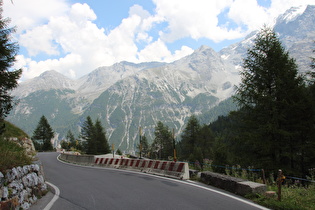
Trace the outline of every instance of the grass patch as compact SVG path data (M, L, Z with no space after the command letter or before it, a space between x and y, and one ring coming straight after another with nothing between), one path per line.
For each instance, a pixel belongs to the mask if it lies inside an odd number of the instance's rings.
M258 195L255 197L250 198L255 202L263 206L276 210L310 210L315 208L315 185L313 184L305 188L304 187L290 186L282 186L281 201L277 201L277 196L272 198L269 198L263 195ZM268 186L269 190L276 191L277 193L277 187L275 186Z
M11 169L11 168L19 166L28 165L32 163L32 158L28 157L25 153L25 150L21 146L16 143L9 140L7 140L13 137L20 139L24 138L29 136L24 132L24 131L12 124L6 121L5 122L5 132L1 135L0 140L0 171L4 173L6 169Z
M2 135L2 137L8 138L15 137L19 139L21 139L25 137L29 138L29 136L22 130L11 123L7 121L3 122L5 123L5 131Z
M17 144L13 142L0 138L0 170L1 172L5 172L5 170L10 169L14 167L20 166L27 165L31 164L32 160L31 158L26 155L24 149Z

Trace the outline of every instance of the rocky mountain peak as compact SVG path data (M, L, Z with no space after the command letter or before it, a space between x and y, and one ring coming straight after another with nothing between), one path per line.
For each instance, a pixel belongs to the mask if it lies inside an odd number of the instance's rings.
M314 31L315 15L315 5L307 5L309 6L305 6L295 7L288 10L282 15L277 18L276 24L274 28L276 32L280 33L282 37L285 36L293 36L302 38L308 36L310 32Z
M93 119L100 119L105 127L110 141L123 149L134 149L139 126L143 126L149 137L153 138L152 132L157 121L161 120L171 127L175 127L178 132L182 130L187 119L193 114L199 115L212 110L219 102L228 98L234 93L234 85L238 84L240 79L239 74L246 51L252 46L257 31L251 33L243 40L227 47L218 52L214 51L211 47L203 45L192 53L181 59L169 64L156 62L140 63L121 62L108 67L101 67L75 81L71 80L55 71L48 71L36 78L20 84L13 95L21 97L20 103L15 109L10 117L10 121L29 132L33 130L42 114L54 120L52 126L56 126L61 137L70 129L77 133L83 119L90 115ZM313 55L312 49L315 38L315 6L309 6L303 9L294 8L288 11L283 16L279 18L274 28L285 48L289 50L290 56L296 59L301 72L309 68L309 57ZM69 88L75 91L44 91L43 90ZM26 119L37 119L33 122L24 123ZM28 93L40 91L40 94L33 94L28 97Z
M62 89L73 89L76 82L72 80L60 73L54 70L49 70L51 71L46 71L39 75L39 76L27 81L20 83L17 89L12 90L12 95L14 95L18 97L25 97L29 94L33 92L35 92L39 90Z
M307 6L305 5L297 7L293 7L287 10L284 14L280 15L277 19L277 23L279 23L283 22L288 23L295 20L297 18L304 12Z

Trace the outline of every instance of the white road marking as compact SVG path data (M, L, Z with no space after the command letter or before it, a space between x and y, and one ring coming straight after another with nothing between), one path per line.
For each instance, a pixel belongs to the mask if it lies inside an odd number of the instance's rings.
M55 194L52 200L48 203L44 209L45 210L50 210L53 205L57 200L59 198L60 192L59 188L51 183L46 181L47 184L54 188L55 192Z

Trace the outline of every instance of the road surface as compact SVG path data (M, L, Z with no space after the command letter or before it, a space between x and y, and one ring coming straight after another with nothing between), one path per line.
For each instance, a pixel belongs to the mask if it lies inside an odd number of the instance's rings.
M39 157L44 167L44 171L46 180L56 186L60 192L60 196L50 209L55 210L65 209L69 210L73 209L77 210L84 209L94 210L107 209L164 209L162 210L170 209L174 210L215 209L217 210L222 209L244 210L251 209L265 209L261 207L239 197L232 197L233 195L212 187L204 185L196 186L190 182L170 179L140 173L130 172L122 170L91 167L84 167L71 165L60 162L57 159L58 153L39 153Z

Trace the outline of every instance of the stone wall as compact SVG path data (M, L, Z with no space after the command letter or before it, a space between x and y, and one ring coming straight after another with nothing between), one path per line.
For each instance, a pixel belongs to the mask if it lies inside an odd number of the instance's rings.
M4 174L0 172L0 210L13 209L29 209L32 204L39 198L47 192L47 186L45 183L42 168L39 164L34 164L28 165L22 167L18 167L7 170Z

